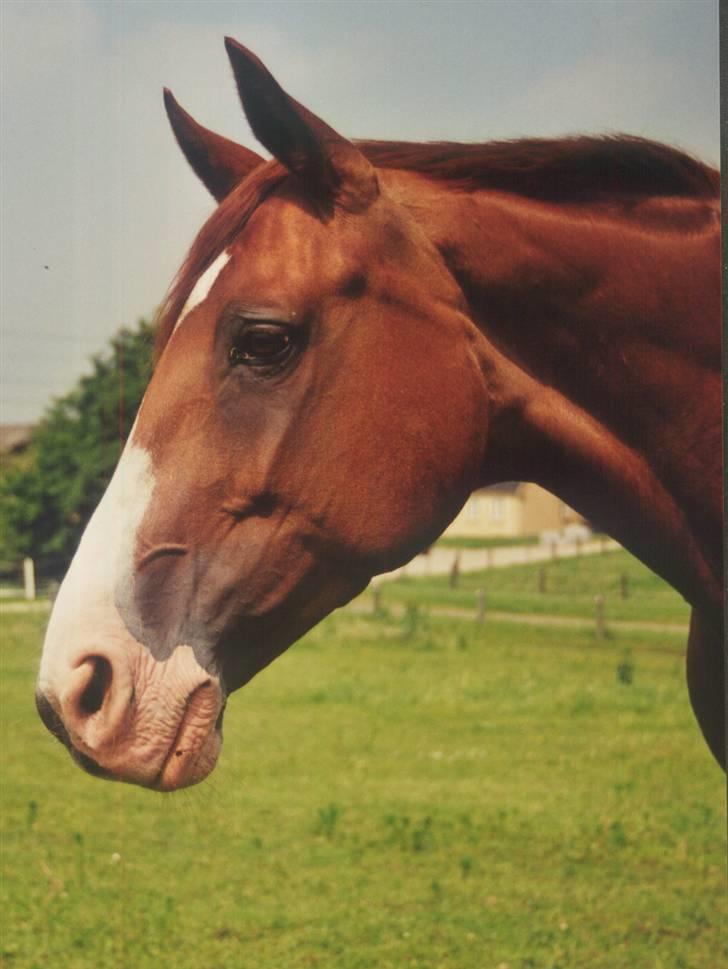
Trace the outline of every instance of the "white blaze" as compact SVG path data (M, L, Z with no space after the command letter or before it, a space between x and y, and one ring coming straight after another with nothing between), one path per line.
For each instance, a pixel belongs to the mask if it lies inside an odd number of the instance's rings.
M87 652L93 652L94 642L88 636L101 635L112 624L124 628L115 604L117 590L125 583L132 581L134 548L138 529L142 521L154 488L151 457L145 449L133 444L131 437L120 459L109 486L86 528L75 556L59 590L46 635L39 677L39 687L49 686L74 658L70 655L76 643Z
M118 599L131 591L137 533L151 498L154 487L151 456L146 450L132 443L134 438L134 427L108 488L87 526L75 556L59 590L46 634L38 685L53 694L53 685L76 659L76 652L92 653L96 639L111 635L117 638L128 635L116 605ZM186 316L206 299L218 277L230 259L230 253L224 250L198 279L178 319L175 329L183 322Z
M151 453L134 443L134 427L108 488L90 520L54 604L45 639L37 686L64 723L74 747L119 778L171 790L200 780L214 768L222 739L216 724L224 702L219 679L200 666L190 646L181 643L165 661L159 661L131 634L118 610L133 606L135 554L139 531L156 487ZM93 658L103 656L113 672L101 708L86 712L78 702L90 681ZM174 329L207 297L231 255L224 251L196 282ZM182 746L171 750L177 738Z
M185 304L175 325L175 330L180 326L186 317L190 313L206 299L219 275L230 259L230 253L224 250L204 272L197 281Z

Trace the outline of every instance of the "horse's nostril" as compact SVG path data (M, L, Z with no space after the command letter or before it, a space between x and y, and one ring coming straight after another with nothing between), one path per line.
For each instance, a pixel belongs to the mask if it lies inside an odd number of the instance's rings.
M36 692L35 699L37 710L42 721L51 734L57 738L63 744L70 749L70 739L61 719L55 711L46 697L40 692Z
M90 680L79 699L79 707L84 714L89 716L101 709L112 680L112 667L108 660L101 656L89 656L86 662L93 664L93 672Z
M55 711L46 697L41 692L36 692L36 707L43 722L48 729L69 751L72 757L85 771L94 776L101 777L111 777L114 776L90 757L76 749L71 742L69 735L59 716Z

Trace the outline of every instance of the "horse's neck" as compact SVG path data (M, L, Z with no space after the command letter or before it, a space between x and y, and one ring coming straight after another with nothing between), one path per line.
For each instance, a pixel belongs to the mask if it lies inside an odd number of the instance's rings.
M630 215L605 208L559 207L482 193L466 195L434 190L422 224L458 280L482 337L482 356L492 424L483 480L536 480L611 533L700 608L713 610L721 606L720 272L717 218L704 202L651 200Z

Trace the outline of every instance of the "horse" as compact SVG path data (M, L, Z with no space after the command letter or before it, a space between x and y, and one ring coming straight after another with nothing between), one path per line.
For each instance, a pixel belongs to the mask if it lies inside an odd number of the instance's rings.
M42 720L87 772L162 791L202 781L217 763L226 699L321 619L359 594L375 574L397 568L436 539L475 489L509 479L540 483L610 534L683 595L692 607L686 666L690 702L709 749L725 765L722 633L719 173L676 149L634 136L587 136L468 144L349 141L285 92L254 53L227 37L226 46L246 117L270 160L201 126L165 88L164 101L174 135L189 164L219 204L196 238L161 307L154 372L115 473L85 532L55 601L44 643L35 697Z

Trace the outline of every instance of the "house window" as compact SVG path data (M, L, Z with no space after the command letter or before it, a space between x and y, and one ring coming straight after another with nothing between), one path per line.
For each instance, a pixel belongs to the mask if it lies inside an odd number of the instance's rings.
M503 498L499 497L495 497L490 500L490 517L493 522L503 522L505 515L505 503Z

